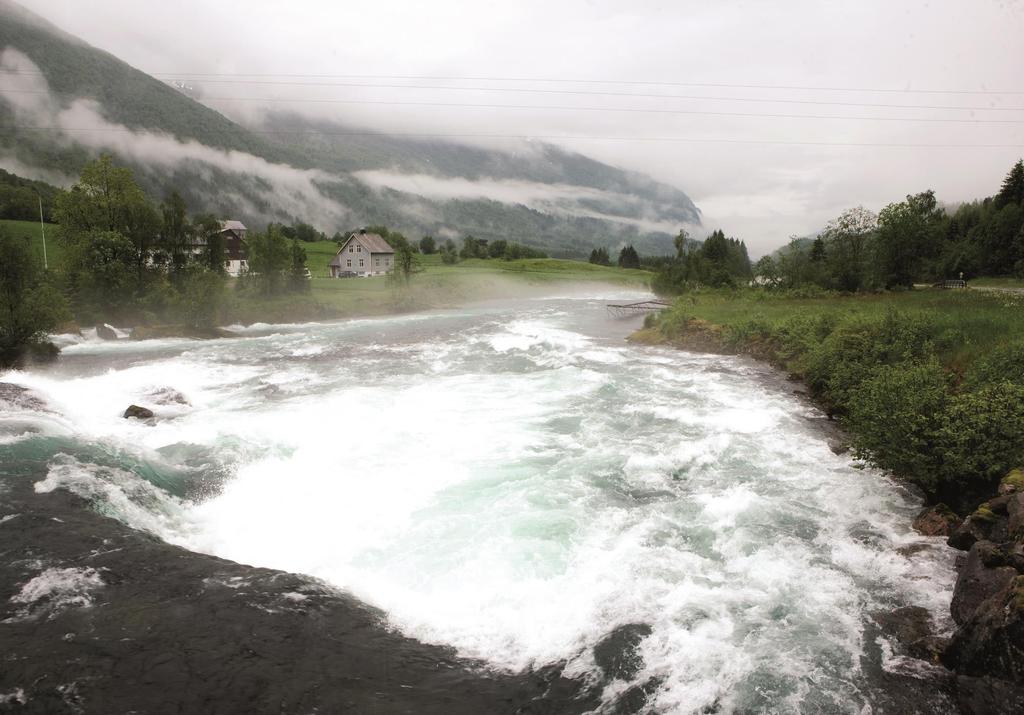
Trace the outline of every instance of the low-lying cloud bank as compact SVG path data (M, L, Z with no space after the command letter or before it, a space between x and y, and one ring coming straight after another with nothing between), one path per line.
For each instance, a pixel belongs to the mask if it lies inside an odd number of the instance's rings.
M286 215L306 217L324 226L341 225L347 220L349 212L337 202L323 195L316 183L337 181L337 177L319 170L298 168L283 164L277 164L245 152L213 148L194 140L182 141L166 133L134 129L104 119L101 105L94 100L79 98L67 103L54 96L44 75L31 59L13 47L6 47L0 55L0 96L12 106L18 124L30 127L41 127L59 133L61 141L75 143L95 150L112 152L126 160L164 170L186 167L203 171L204 167L253 178L250 190L256 194L246 201L251 209L258 212L254 203L260 202ZM15 172L24 171L25 165L15 160L0 158L0 163Z
M535 210L559 216L583 216L633 226L642 231L674 234L688 224L663 220L656 205L651 201L624 194L567 184L549 184L514 179L443 177L420 173L414 174L383 170L365 170L352 173L354 177L374 188L386 188L439 201L484 199L512 205L522 205Z

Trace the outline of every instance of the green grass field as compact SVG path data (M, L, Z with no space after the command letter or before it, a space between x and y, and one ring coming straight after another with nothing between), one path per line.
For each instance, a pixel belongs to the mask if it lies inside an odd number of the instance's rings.
M0 220L0 228L15 236L26 236L30 239L33 249L39 257L40 265L43 260L43 229L38 221L28 221ZM58 266L62 254L61 247L57 238L58 225L54 224L45 224L46 244L46 254L47 262L51 270Z
M332 241L303 244L307 254L306 264L312 274L310 294L288 295L266 300L249 297L232 301L229 311L232 320L242 322L324 319L450 307L473 301L540 293L555 285L611 284L646 289L652 274L645 271L599 266L579 261L555 259L526 259L514 261L472 259L446 266L439 255L417 255L419 270L413 275L408 287L398 286L386 277L332 279L328 277L328 264L338 248Z
M757 291L695 293L678 298L672 312L701 319L726 328L738 334L756 332L775 332L794 319L826 316L839 322L845 319L870 319L882 317L891 311L928 317L943 325L956 337L950 342L951 348L942 358L948 365L962 365L972 362L977 356L1010 339L1024 336L1024 294L980 291L918 289L911 291L856 295L843 295L814 298L797 298Z
M984 278L972 279L969 283L969 287L988 288L1007 288L1024 289L1024 279L1000 277L998 278Z

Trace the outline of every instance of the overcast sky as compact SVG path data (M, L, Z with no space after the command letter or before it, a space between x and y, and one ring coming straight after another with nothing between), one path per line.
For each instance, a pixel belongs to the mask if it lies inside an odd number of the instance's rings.
M874 210L909 193L933 187L942 201L952 202L993 194L1010 165L1024 153L1024 103L1024 3L1013 0L808 2L607 2L602 0L373 2L246 0L151 2L136 0L23 0L23 4L68 31L149 73L197 81L205 94L215 108L240 118L271 105L386 131L456 134L496 134L539 137L622 167L642 171L685 190L706 215L705 225L745 239L755 255L816 229L844 209L861 203ZM428 85L433 88L341 86L353 84ZM344 104L337 99L421 104ZM429 103L520 106L433 106ZM967 150L956 145L1001 145Z

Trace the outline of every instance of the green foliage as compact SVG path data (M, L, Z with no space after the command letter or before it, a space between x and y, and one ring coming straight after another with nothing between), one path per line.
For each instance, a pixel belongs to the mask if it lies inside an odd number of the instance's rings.
M249 266L252 280L258 292L266 296L278 294L287 286L286 275L292 265L292 251L286 239L278 226L271 224L265 233L250 233L246 240L249 250Z
M225 277L222 272L212 270L198 263L192 263L183 268L177 291L173 299L173 303L185 324L194 328L208 328L217 325L224 302Z
M652 284L656 293L668 295L676 294L702 286L731 288L750 281L753 274L745 243L733 238L727 238L721 230L715 230L702 244L691 240L684 230L675 239L676 256L663 262Z
M25 179L0 169L0 219L34 221L40 221L40 200L42 205L42 218L45 223L54 220L52 216L54 201L59 189L44 182Z
M27 239L13 237L0 228L0 367L12 364L24 349L44 339L46 333L68 318L67 305L62 295L43 274Z
M463 240L463 245L459 253L459 257L464 260L471 258L486 258L489 256L488 241L485 239L478 239L468 234Z
M995 206L1000 209L1008 205L1020 205L1024 204L1024 160L1018 160L1011 169L1005 178L1001 187L994 200Z
M420 240L419 245L420 251L425 255L430 255L436 252L436 244L435 239L431 236L425 236Z
M1024 337L999 346L984 354L970 366L965 375L964 383L965 389L977 389L984 385L1002 382L1010 382L1024 387Z
M985 384L976 391L956 394L944 416L944 423L938 435L938 452L942 458L943 478L950 482L958 482L966 478L980 481L993 485L1011 469L1024 462L1024 385L1005 382Z
M942 446L939 435L950 398L945 373L935 360L920 364L885 365L868 371L868 378L848 393L849 423L853 431L855 449L858 455L911 479L930 494L935 494L943 477L940 471Z
M442 246L440 250L440 253L443 263L447 265L453 265L459 261L459 254L455 244L451 239L447 239Z
M398 282L408 287L412 275L422 269L410 245L406 243L400 244L395 248L394 261L394 269L389 277L394 282Z
M290 248L290 265L288 275L288 285L290 290L294 292L308 292L310 289L306 266L307 256L305 248L299 242L298 238L292 240Z
M589 263L606 266L610 266L611 264L610 256L608 250L604 247L592 249L589 259Z
M639 255L632 245L626 245L621 250L618 258L617 263L620 268L639 268L641 264Z

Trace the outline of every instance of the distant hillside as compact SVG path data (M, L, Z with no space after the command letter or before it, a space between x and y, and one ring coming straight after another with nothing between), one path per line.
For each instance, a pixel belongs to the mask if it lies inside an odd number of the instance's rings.
M306 220L327 233L360 224L386 224L411 235L460 236L471 233L479 238L516 240L558 255L584 256L595 246L633 243L642 254L671 253L673 236L680 226L700 224L700 212L683 191L550 145L536 144L511 153L447 142L352 134L351 128L284 113L272 114L260 127L244 127L168 85L75 38L9 0L0 2L0 166L23 176L67 181L76 176L84 163L105 150L134 168L143 187L157 200L176 188L194 211L208 210L258 226L270 220Z

